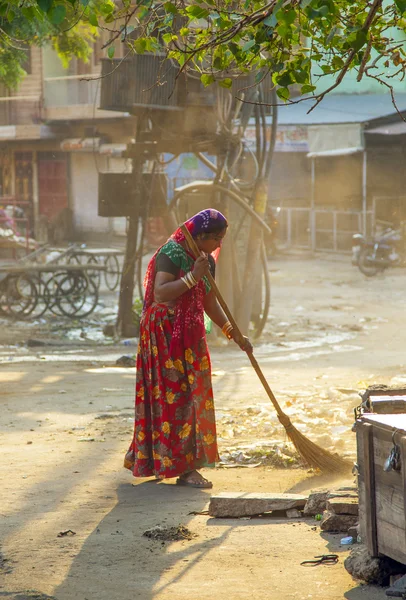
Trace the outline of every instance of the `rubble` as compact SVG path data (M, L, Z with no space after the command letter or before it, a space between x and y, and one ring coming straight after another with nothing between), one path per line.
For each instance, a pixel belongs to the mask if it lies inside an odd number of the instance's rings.
M371 584L384 585L389 585L390 575L405 574L406 566L386 557L378 558L372 558L366 547L361 544L352 548L350 555L345 559L344 564L347 571L355 578Z
M338 515L330 511L326 511L323 515L323 519L321 522L320 526L323 531L330 532L347 532L349 528L355 526L358 521L358 517L353 515L349 515L343 514Z
M303 512L305 516L315 516L323 513L326 509L327 500L329 495L329 491L323 490L324 491L312 492L309 496Z
M163 541L177 541L190 540L197 536L186 527L182 525L170 527L157 526L149 530L146 530L142 535L151 539Z
M347 515L358 516L358 499L354 498L346 498L334 497L327 500L327 511L328 511L337 515Z

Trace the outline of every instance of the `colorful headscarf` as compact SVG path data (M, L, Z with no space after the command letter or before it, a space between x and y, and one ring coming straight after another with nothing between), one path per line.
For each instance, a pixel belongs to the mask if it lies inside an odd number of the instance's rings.
M205 283L202 279L195 287L181 295L178 299L175 310L176 314L172 341L172 345L178 348L185 343L189 346L204 335L204 312L203 303L205 292ZM220 232L228 226L227 220L223 214L214 209L205 209L195 215L184 223L194 238L199 234ZM144 307L144 313L151 305L154 299L154 286L156 266L156 258L162 247L161 245L149 262L144 281L145 292ZM170 239L179 244L185 240L185 236L180 227L171 235ZM212 256L217 260L219 249ZM196 258L186 251L193 259ZM186 273L181 272L181 277Z

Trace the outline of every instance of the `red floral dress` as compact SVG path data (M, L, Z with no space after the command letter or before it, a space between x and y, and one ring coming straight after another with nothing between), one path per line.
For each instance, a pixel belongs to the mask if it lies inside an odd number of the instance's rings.
M130 447L125 457L124 466L132 471L135 477L159 476L169 478L205 466L213 465L218 458L210 360L204 328L203 296L210 290L210 284L203 280L195 287L181 295L173 308L154 302L151 283L147 278L154 280L155 258L151 261L147 275L146 304L140 327L140 339L137 357L137 368L134 436ZM158 251L166 253L179 268L181 276L193 267L193 259L175 240L170 240Z

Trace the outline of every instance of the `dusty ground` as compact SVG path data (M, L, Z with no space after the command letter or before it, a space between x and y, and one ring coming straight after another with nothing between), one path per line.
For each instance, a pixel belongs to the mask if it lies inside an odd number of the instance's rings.
M0 327L0 387L1 505L0 597L16 599L55 597L59 600L97 600L242 599L253 597L259 600L322 599L376 600L385 598L384 590L355 583L342 566L349 547L339 547L340 536L321 535L314 520L289 521L278 519L218 520L197 514L207 509L210 492L176 487L170 482L158 484L149 480L134 481L120 465L132 435L134 370L114 368L115 359L136 348L92 343L91 333L82 341L67 341L63 323L15 326L3 321ZM406 382L401 330L404 324L404 272L398 271L369 281L343 260L291 258L272 260L272 313L262 344L257 347L256 355L278 399L295 424L310 438L347 456L355 456L355 437L350 431L358 392L371 383ZM353 481L330 482L299 468L279 469L252 465L278 457L284 462L290 458L273 447L283 448L286 438L259 383L242 352L213 344L212 354L221 457L225 466L209 473L217 491L306 491L324 486L336 487ZM190 541L162 543L141 536L145 530L157 525L177 525L181 523L197 535ZM338 565L309 568L300 566L301 561L332 550L341 556ZM61 345L27 348L21 344L31 337L47 339ZM72 323L70 336L80 339L80 324ZM73 530L76 534L58 537L59 531Z

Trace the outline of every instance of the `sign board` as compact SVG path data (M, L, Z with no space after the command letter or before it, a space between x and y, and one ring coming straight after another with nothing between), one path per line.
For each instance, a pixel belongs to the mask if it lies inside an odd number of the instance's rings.
M288 125L281 125L277 127L277 133L275 149L276 152L309 152L308 134L308 130L306 126ZM248 126L245 132L245 139L248 146L252 149L254 149L256 144L256 133L255 126ZM267 141L270 142L271 130L271 125L267 129Z

